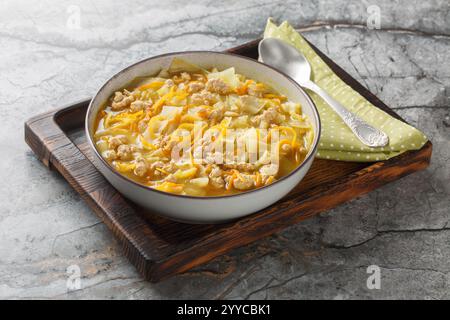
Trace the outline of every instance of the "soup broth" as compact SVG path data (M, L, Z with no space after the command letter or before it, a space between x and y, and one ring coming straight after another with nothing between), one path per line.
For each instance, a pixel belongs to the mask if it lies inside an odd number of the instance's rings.
M94 141L97 149L103 158L117 171L128 178L141 184L161 191L190 196L221 196L234 194L265 186L290 173L303 162L312 144L314 133L309 120L303 113L300 105L291 101L267 85L239 74L232 68L220 71L216 69L206 70L189 65L182 70L178 67L162 71L158 76L137 78L124 88L115 92L103 105L96 118ZM243 145L246 151L251 150L256 156L251 159L250 152L243 152L244 157L235 159Z

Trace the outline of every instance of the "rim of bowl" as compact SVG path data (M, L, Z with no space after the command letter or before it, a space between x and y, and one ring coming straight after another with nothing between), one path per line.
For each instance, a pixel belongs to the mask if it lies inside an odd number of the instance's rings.
M311 158L315 156L318 147L321 131L321 119L317 108L307 92L293 79L285 73L271 66L258 61L258 60L248 57L232 53L203 50L196 51L192 50L190 51L183 51L167 53L146 58L130 65L121 70L106 80L90 101L86 114L85 121L85 129L88 142L96 157L112 172L120 178L141 188L149 191L159 193L167 196L201 200L208 199L230 198L242 196L257 192L273 186L292 176L302 168ZM93 142L89 129L89 119L93 102L98 95L104 88L108 84L114 79L131 68L144 62L163 57L187 54L209 54L228 55L239 59L246 60L252 63L256 63L268 68L280 74L293 84L300 91L304 94L306 99L311 105L318 124L315 134L316 140L309 153L302 163L288 174L268 185L234 194L217 196L199 196L183 195L161 191L141 184L119 173L100 155Z

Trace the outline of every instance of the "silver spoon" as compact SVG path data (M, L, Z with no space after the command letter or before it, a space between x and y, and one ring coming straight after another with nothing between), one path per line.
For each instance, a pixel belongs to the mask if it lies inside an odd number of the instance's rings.
M317 85L310 80L311 70L311 66L303 55L297 49L283 41L275 38L265 38L259 44L259 56L261 61L282 71L293 78L299 85L313 91L324 99L330 106L342 119L358 138L364 144L371 147L382 147L387 145L389 141L388 136L383 132L377 129L366 122L353 113L348 110Z

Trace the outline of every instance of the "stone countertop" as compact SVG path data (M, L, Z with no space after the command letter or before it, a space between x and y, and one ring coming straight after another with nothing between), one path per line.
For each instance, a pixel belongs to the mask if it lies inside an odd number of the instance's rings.
M190 2L184 6L174 1L136 1L114 4L110 1L42 1L31 4L24 1L6 0L0 4L0 115L3 120L0 129L1 160L0 165L0 271L0 299L41 298L172 299L176 298L277 299L355 299L450 298L450 183L450 6L448 0L422 1L320 1L315 4L303 1L269 1L259 0L218 2L207 0ZM279 21L287 19L302 30L305 36L401 115L428 135L434 144L432 163L427 170L406 177L328 212L294 226L278 234L237 250L197 269L156 284L146 283L122 254L120 246L109 231L61 176L46 169L36 158L24 142L23 123L30 117L59 106L92 96L101 83L123 67L142 58L171 51L195 49L221 50L244 43L261 35L268 15ZM81 271L81 290L72 290L67 285L67 267L77 265ZM369 264L380 267L381 288L369 290L366 284ZM376 4L380 10L381 29L367 29L368 9L369 4Z

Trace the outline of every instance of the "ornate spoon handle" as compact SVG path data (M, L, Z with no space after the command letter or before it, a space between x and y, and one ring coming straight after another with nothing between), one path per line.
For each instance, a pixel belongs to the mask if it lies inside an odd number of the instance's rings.
M323 98L330 106L342 119L348 126L361 142L368 146L373 147L381 147L386 146L389 142L389 137L383 132L372 126L360 118L355 114L349 111L337 101L333 98L327 93L313 82L309 81L308 82L300 84L304 87L313 91Z

